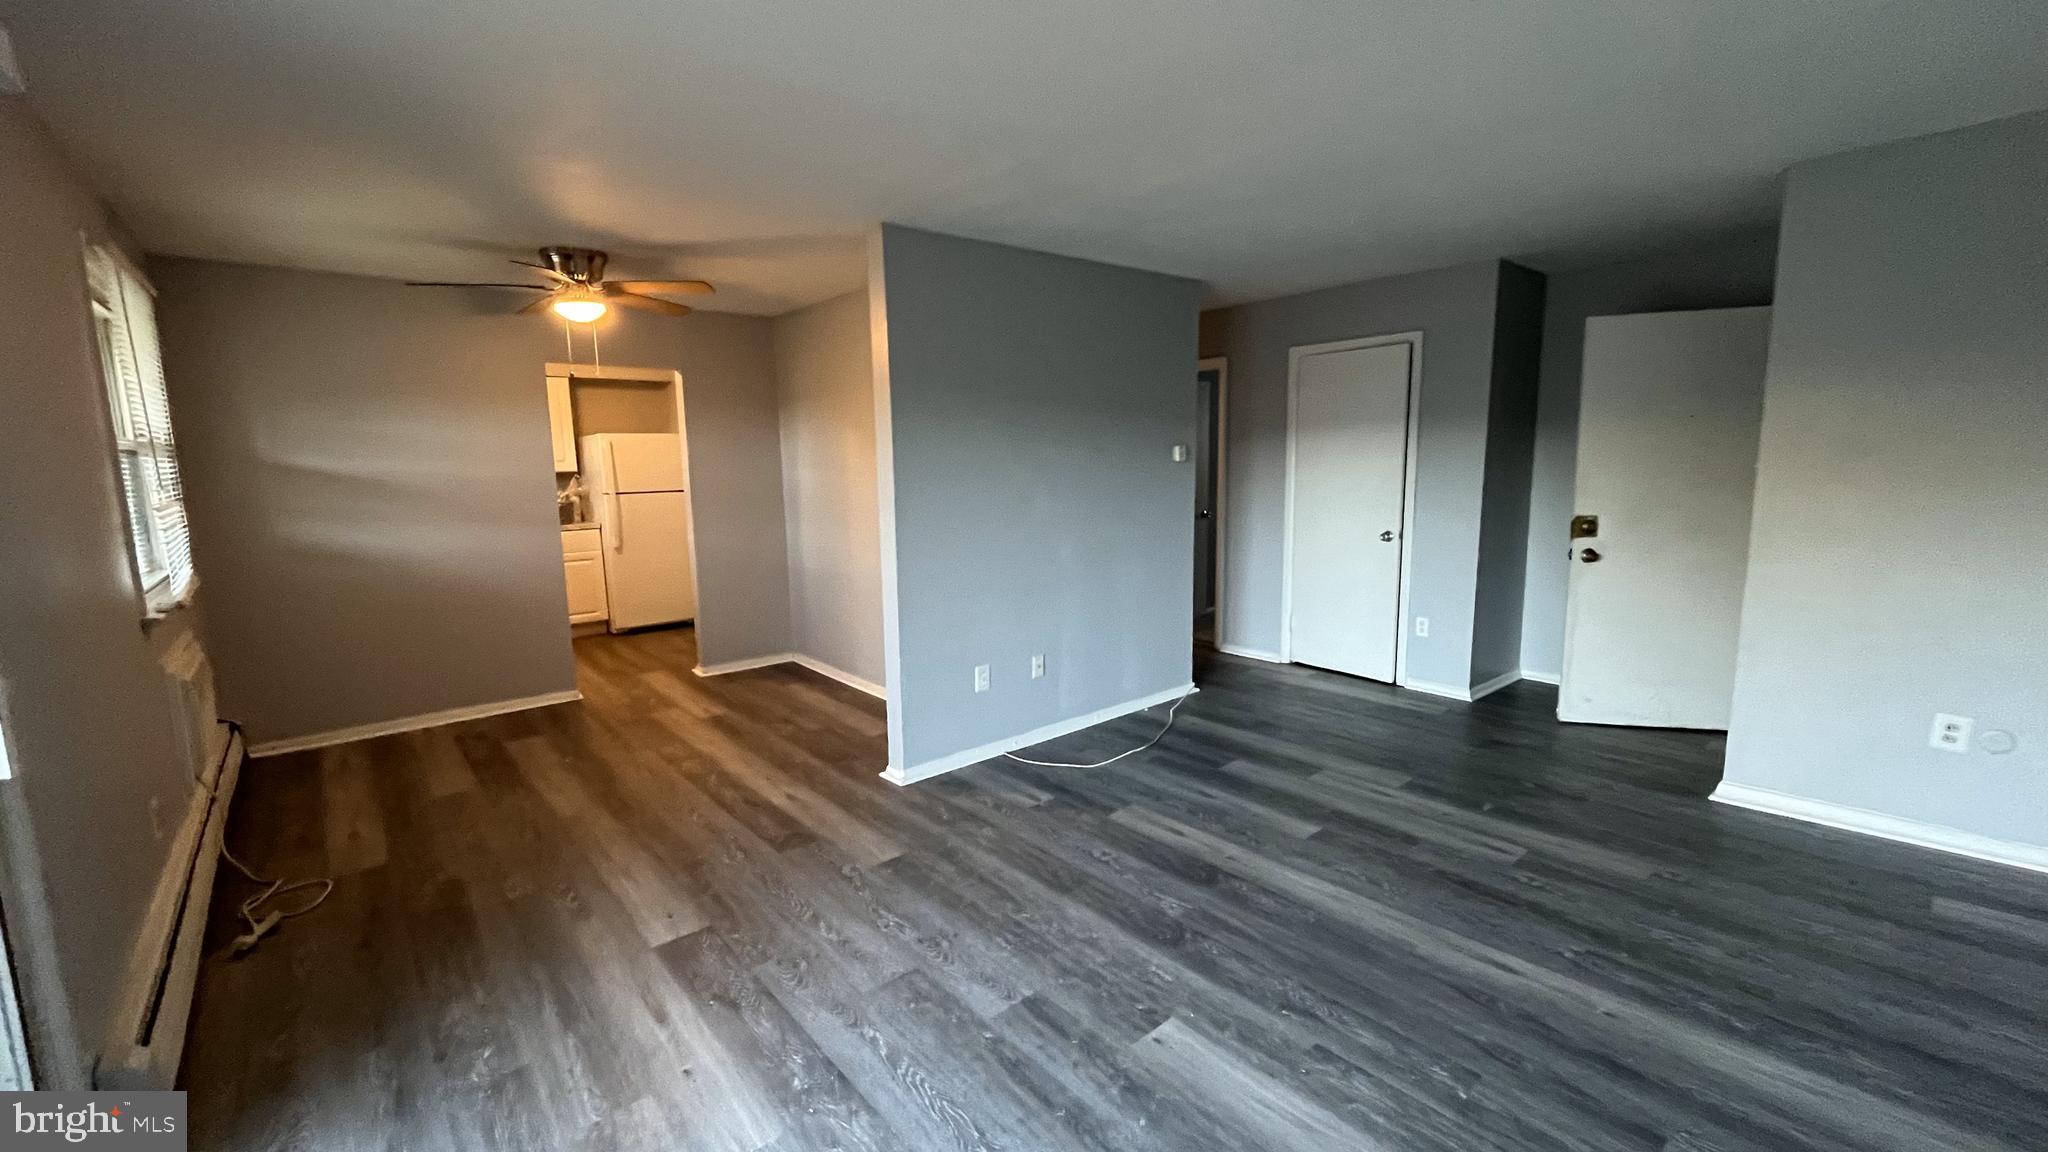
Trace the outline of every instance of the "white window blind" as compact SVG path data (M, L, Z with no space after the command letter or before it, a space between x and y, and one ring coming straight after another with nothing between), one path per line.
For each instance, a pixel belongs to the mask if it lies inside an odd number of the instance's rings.
M190 542L150 288L123 258L105 248L88 248L86 259L93 299L93 312L116 449L118 476L127 514L130 540L146 612L159 615L183 600L193 582Z

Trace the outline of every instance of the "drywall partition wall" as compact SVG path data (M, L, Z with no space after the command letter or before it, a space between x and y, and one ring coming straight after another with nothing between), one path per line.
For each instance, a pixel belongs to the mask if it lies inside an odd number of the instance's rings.
M1754 513L1723 798L2048 867L2048 601L2041 595L2048 562L2048 360L2048 112L1802 164L1791 171L1783 221ZM1928 747L1936 712L1973 718L1974 729L1957 754Z
M774 324L790 587L792 651L875 687L886 679L882 649L881 573L873 380L867 293L861 290L778 317Z
M1521 667L1524 672L1555 682L1561 670L1568 569L1569 519L1576 511L1573 501L1585 321L1590 316L1751 306L1771 303L1777 227L1773 224L1684 246L1646 259L1550 274L1547 285L1536 432L1529 490L1527 565L1522 614Z
M892 779L907 780L977 760L1035 733L1183 693L1191 681L1191 651L1187 593L1192 577L1194 469L1170 456L1172 445L1194 442L1196 329L1200 286L1193 281L886 225L878 233L879 296L878 435L885 438L883 540L893 571L893 631L885 624L885 644L897 648L889 682ZM974 692L974 669L990 666L989 691ZM1028 677L1034 653L1048 660L1043 680Z
M191 609L180 610L145 631L134 583L102 383L92 343L80 239L120 242L117 232L21 98L0 96L0 261L16 275L0 308L0 344L8 359L0 378L0 412L15 433L0 439L0 482L13 497L0 502L0 530L8 558L0 567L0 698L12 746L12 778L0 783L0 893L42 1087L83 1088L129 956L193 787L181 759L160 657L192 628Z
M163 290L162 325L187 479L196 554L206 574L206 617L225 713L244 723L252 744L291 739L449 710L545 696L576 686L567 632L542 365L563 355L561 323L550 316L513 316L511 293L406 287L396 281L166 258L152 264ZM680 319L635 314L606 318L602 341L607 363L681 370L685 380L702 616L700 656L708 663L787 651L786 561L769 321L701 313Z
M1496 366L1495 327L1503 264L1491 261L1349 285L1204 313L1201 355L1228 357L1231 372L1225 562L1222 647L1275 660L1280 650L1289 349L1301 345L1410 332L1422 332L1413 515L1409 531L1409 621L1404 622L1408 681L1457 694L1475 685L1472 656L1494 381L1515 379ZM1415 617L1430 619L1429 636L1415 636Z
M1546 283L1544 275L1511 263L1502 263L1498 285L1492 371L1492 392L1488 415L1477 576L1473 614L1472 687L1486 689L1519 679L1528 531L1528 516Z

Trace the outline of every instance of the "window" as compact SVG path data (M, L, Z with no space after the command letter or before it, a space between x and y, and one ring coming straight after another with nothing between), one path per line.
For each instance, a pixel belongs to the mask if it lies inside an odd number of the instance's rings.
M194 582L189 537L150 288L123 256L107 247L89 247L86 258L99 356L106 386L120 483L137 577L147 615L163 614L183 600Z

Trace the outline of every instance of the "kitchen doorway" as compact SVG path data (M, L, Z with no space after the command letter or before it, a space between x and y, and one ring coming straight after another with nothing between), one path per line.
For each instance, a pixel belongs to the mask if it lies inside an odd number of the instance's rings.
M681 374L673 370L551 363L545 366L563 560L566 619L573 635L687 625L703 630L685 391Z

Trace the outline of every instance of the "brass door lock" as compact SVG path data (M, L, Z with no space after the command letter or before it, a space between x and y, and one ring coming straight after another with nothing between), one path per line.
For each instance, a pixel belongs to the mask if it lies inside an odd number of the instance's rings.
M1574 540L1583 538L1596 537L1599 532L1599 518L1595 515L1579 515L1572 518L1570 526L1570 538Z

